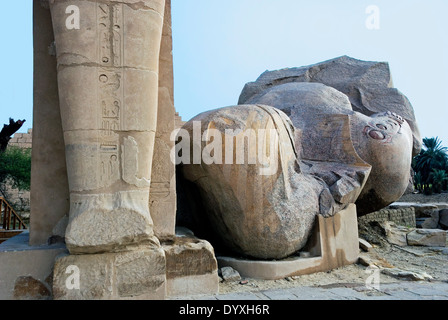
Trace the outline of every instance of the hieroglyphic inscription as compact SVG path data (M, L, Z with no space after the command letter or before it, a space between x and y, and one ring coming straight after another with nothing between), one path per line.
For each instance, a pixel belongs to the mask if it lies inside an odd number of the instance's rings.
M98 71L98 101L100 116L100 131L99 138L100 154L99 161L100 183L101 187L105 187L109 186L120 178L119 153L119 137L118 133L121 128L121 122L123 111L123 76L122 72L123 40L122 29L123 19L122 4L109 4L99 3L97 7L98 35L99 46L98 59L99 66Z

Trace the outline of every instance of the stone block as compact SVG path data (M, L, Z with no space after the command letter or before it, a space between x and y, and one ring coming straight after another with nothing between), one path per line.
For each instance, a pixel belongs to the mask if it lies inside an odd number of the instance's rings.
M440 227L444 230L448 230L448 209L443 209L439 211L439 223Z
M20 276L16 281L14 287L14 299L19 300L46 300L51 298L51 292L47 285L31 276Z
M405 206L410 207L414 207L415 211L416 218L427 217L431 217L431 214L433 211L438 209L438 207L436 204L428 203L422 204L424 203L394 203L394 204L390 206L394 208Z
M172 243L165 243L162 248L165 250L166 260L167 296L172 297L178 297L205 294L216 294L219 290L219 286L218 269L213 247L207 241L198 239L190 235L188 236L177 236Z
M359 238L359 245L362 250L367 252L371 250L373 248L371 244L367 241L361 238Z
M77 214L70 217L69 222L65 235L66 244L71 253L98 253L108 251L118 251L129 245L145 242L158 246L158 240L154 237L152 229L152 222L149 216L148 202L149 192L139 190L131 192L119 192L115 194L87 195L71 195L72 209L77 210Z
M147 249L143 247L132 251L113 253L77 255L64 254L57 257L54 268L53 287L54 299L61 300L117 300L140 299L164 299L166 290L165 262L165 254L162 248Z
M381 273L401 279L411 281L419 281L430 280L434 278L426 273L427 272L415 271L404 270L397 268L383 268L382 270L381 268Z
M224 267L222 268L221 269L221 274L222 278L226 281L240 281L241 279L239 272L231 267Z
M419 246L424 246L445 247L447 238L446 231L437 229L418 229L408 233L407 238L408 245Z
M394 244L400 246L406 246L408 245L407 240L407 235L410 231L414 230L401 226L397 226L395 223L387 222L383 224L384 229L385 229L387 241L392 244Z
M34 246L29 246L29 232L25 231L19 235L12 238L4 242L0 246L0 300L42 300L51 299L51 286L52 270L55 257L60 254L66 252L65 246L61 244Z
M46 300L51 298L51 292L48 285L30 276L22 276L18 277L14 285L14 300Z
M437 229L439 224L439 211L435 209L430 211L430 217L427 217L422 224L422 228L425 229Z
M353 203L345 209L337 213L334 217L326 218L320 215L317 219L315 227L307 244L305 249L312 254L309 258L304 258L293 256L286 259L274 261L243 259L225 256L217 256L219 267L230 266L239 272L242 277L271 280L281 279L291 276L296 276L331 270L337 268L355 263L357 262L359 255L359 243L356 207Z

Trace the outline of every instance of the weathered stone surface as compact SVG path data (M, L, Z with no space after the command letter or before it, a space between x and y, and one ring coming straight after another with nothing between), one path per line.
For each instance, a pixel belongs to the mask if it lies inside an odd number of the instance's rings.
M411 232L407 234L407 241L409 245L418 246L443 247L445 247L447 238L446 231L442 230L434 229L418 229Z
M412 231L413 229L401 226L396 226L394 223L386 222L382 224L384 226L386 234L386 238L389 243L394 244L400 246L406 246L408 245L407 238L408 233Z
M358 263L362 265L367 267L372 266L374 265L373 261L370 257L366 255L360 254L359 256Z
M367 252L370 251L373 247L369 242L361 238L359 238L359 245L362 250Z
M141 250L130 251L118 253L90 254L82 255L62 255L57 258L54 266L53 289L54 299L67 300L94 300L127 299L164 299L166 287L165 264L165 252L161 249L147 249L141 248Z
M431 214L429 218L426 218L422 224L422 229L437 229L439 225L440 216L439 214L439 210L435 209L433 210L431 210L430 214Z
M416 155L421 149L420 136L412 107L406 97L391 87L389 67L386 63L366 62L346 57L342 57L310 66L265 72L254 82L245 85L238 104L259 103L270 105L282 110L290 117L296 128L303 129L305 124L320 130L311 119L317 110L319 114L350 116L352 138L356 151L363 160L373 167L368 180L357 200L358 212L361 215L376 211L399 199L407 189L409 183L412 154ZM330 92L320 92L316 89L308 90L306 85L316 87L316 82L337 89ZM323 141L319 144L311 144L311 154L319 153L327 142ZM337 98L337 90L345 98ZM326 100L330 103L321 103ZM306 145L304 151L306 158Z
M58 88L70 194L70 211L66 237L67 246L71 253L93 253L120 250L129 245L145 241L158 244L153 232L153 224L149 210L149 194L157 116L159 78L158 80L159 58L165 0L147 0L135 5L134 1L111 3L100 1L72 1L83 14L83 27L75 32L66 27L66 2L49 2L54 31L58 77Z
M410 228L402 226L398 226L394 223L390 222L384 222L380 224L384 231L384 233L388 242L400 246L418 246L441 247L445 247L447 238L446 231L437 229L422 229Z
M17 235L2 243L0 247L0 300L26 299L41 300L51 299L51 282L53 265L56 256L67 251L63 244L29 246L29 231L27 230Z
M171 134L175 128L174 90L173 69L172 41L171 18L171 0L166 0L159 62L159 90L157 120L157 129L155 138L154 153L152 167L151 182L149 202L151 216L154 223L154 233L160 240L174 237L175 233L176 203L176 195L175 164L170 160L170 152L175 143L170 139Z
M414 271L404 270L397 268L384 268L380 270L382 273L401 279L411 281L419 281L430 280L434 278L425 272L419 271Z
M434 212L438 212L438 208L436 205L432 204L421 204L417 206L415 206L416 210L416 217L420 217L418 218L425 217L433 217Z
M33 230L30 235L30 245L45 245L52 234L52 229L63 216L69 213L69 189L68 184L64 141L61 120L57 79L57 64L56 57L49 54L49 45L54 42L53 28L50 11L40 5L41 0L33 0L33 35L34 57L34 68L33 81L34 85L33 96L33 128L30 203L30 228Z
M317 176L325 181L330 188L330 193L326 193L340 203L346 204L355 202L359 195L363 186L363 178L356 178L356 176L367 176L370 171L370 165L360 158L354 147L353 135L351 133L352 122L357 120L347 96L330 87L317 83L288 83L270 88L251 102L272 106L283 111L291 120L295 129L295 146L299 159L305 162L301 167L302 171Z
M329 218L355 200L367 178L370 168L358 158L355 151L340 154L340 163L324 163L318 160L301 163L293 142L299 138L286 115L279 110L264 105L246 105L213 110L199 115L185 124L181 136L185 137L182 158L188 163L194 163L196 149L210 152L209 138L199 141L190 142L187 137L213 136L214 159L210 160L201 156L200 151L198 164L185 164L181 166L184 178L194 184L199 190L202 204L206 210L192 210L197 214L194 227L195 233L207 239L211 238L228 249L243 255L259 258L284 258L299 250L305 245L317 214ZM345 144L346 150L350 150L349 126L346 118L335 120L342 128L332 140L335 143ZM258 152L257 146L269 151L268 155ZM249 138L247 146L240 144L245 136ZM271 135L270 129L275 129L276 137ZM260 161L260 155L267 158ZM195 232L202 229L203 234ZM335 200L333 194L338 195ZM326 156L324 151L322 157Z
M388 268L395 268L394 266L385 259L381 257L377 254L373 252L374 253L367 253L361 252L359 255L358 263L367 267L375 268L379 269Z
M217 264L213 248L209 242L190 236L186 237L176 237L173 243L166 244L162 245L165 251L167 263L167 279L173 279L171 278L197 275L201 275L209 273L217 273Z
M45 300L51 298L51 292L47 286L49 286L36 279L31 276L22 276L16 279L14 290L14 299L21 300Z
M71 252L84 253L89 253L122 250L128 246L134 245L145 242L153 246L159 246L159 241L153 234L151 217L149 217L148 204L149 190L126 192L121 192L111 195L107 194L89 195L72 195L71 199L74 208L67 227L65 239L68 248ZM75 208L75 203L79 205Z
M58 87L70 196L70 214L65 236L67 247L71 254L57 259L55 265L53 289L55 299L106 299L138 297L147 298L165 296L165 255L153 233L153 225L149 210L149 192L157 117L158 95L158 68L165 0L147 0L137 4L133 1L111 3L103 1L72 1L83 13L82 19L83 27L76 32L66 27L66 12L67 4L59 1L50 2L51 17L53 23L58 76ZM76 266L79 271L80 289L70 290L66 284L68 266Z
M231 267L224 267L220 269L221 275L221 276L224 280L229 282L240 281L241 279L239 272Z
M299 175L294 169L296 156L294 147L291 143L290 128L285 115L267 107L272 113L267 112L264 107L254 106L241 106L237 108L230 107L204 113L187 122L183 128L190 137L201 136L209 128L215 128L215 138L224 141L232 139L234 147L226 153L225 143L216 145L215 154L222 157L213 163L205 165L189 164L182 165L182 171L185 179L194 183L200 191L201 201L207 211L203 212L196 210L192 214L202 214L194 220L198 222L193 231L201 237L208 238L200 234L207 231L212 239L219 242L241 254L261 258L283 257L293 253L305 244L310 229L314 223L314 217L319 211L319 198L322 188L318 182L310 178ZM281 129L279 139L287 143L280 148L272 149L266 160L268 168L259 162L257 156L257 140L266 144L274 140L269 131L262 131L276 126ZM248 133L252 140L252 144L246 147L240 144ZM193 148L205 149L207 143L192 141ZM272 174L266 175L260 173L267 169L272 169ZM242 164L225 164L230 156L232 163L237 162ZM193 164L194 153L186 159ZM183 150L183 156L190 147L189 143ZM226 130L233 130L233 135L225 134ZM194 131L194 123L199 124L198 130ZM198 164L202 163L204 157L200 157ZM239 155L245 159L238 159Z
M107 1L94 1L74 3L84 13L81 30L68 30L65 25L67 16L65 12L66 4L52 2L51 11L48 1L42 6L43 0L34 0L34 49L35 63L34 100L35 104L34 117L33 179L31 191L33 215L31 219L32 229L31 240L33 244L45 244L51 236L54 240L52 230L64 215L68 214L70 203L62 123L66 130L72 128L93 128L99 125L102 147L96 150L110 149L110 160L105 152L97 159L105 166L88 167L88 177L82 173L72 181L72 188L79 185L75 180L96 181L103 167L103 182L99 183L104 188L104 180L116 180L117 164L120 160L120 155L113 155L112 149L122 147L115 141L104 141L110 132L119 129L127 130L133 129L129 123L133 123L138 130L150 125L152 131L156 120L161 123L156 146L149 142L154 139L153 134L141 140L148 148L139 147L139 177L150 178L146 165L151 166L151 157L144 157L154 146L157 155L165 156L170 147L169 135L174 124L172 73L172 50L170 1L127 1L111 4ZM155 234L162 237L174 234L175 204L174 167L170 161L160 161L156 158L150 206L154 206ZM67 81L67 72L77 73L82 79L83 70L91 75L66 90L63 83ZM152 105L160 107L159 118L154 111L155 107L138 109L134 106L143 105L136 97L140 97ZM123 66L123 72L97 73L103 69ZM59 91L63 92L62 98L72 106L67 114L65 105L59 105ZM95 84L100 78L108 81L105 86L111 90L107 92ZM107 24L114 20L113 37L108 34ZM89 106L87 111L76 107L76 102ZM101 43L101 39L114 39L110 46ZM114 94L123 88L126 79L127 91L122 94ZM160 42L161 22L164 15L163 36ZM159 85L162 96L157 105L157 91ZM81 161L69 159L69 168ZM126 180L133 184L137 181L131 174ZM60 67L58 84L57 63ZM158 69L160 73L159 82L156 76ZM61 107L64 120L61 124ZM100 96L95 102L97 91ZM150 88L143 82L150 82ZM84 86L87 92L80 92ZM148 89L139 90L143 85ZM167 146L160 141L168 142ZM124 34L130 38L125 40ZM148 117L152 111L154 116Z
M273 71L267 71L260 76L257 81L246 84L239 98L239 104L251 103L269 87L286 83L297 82L317 82L332 87L348 96L354 110L367 115L389 111L397 113L409 122L413 132L413 155L419 154L422 144L421 137L415 117L413 107L405 96L393 87L392 79L388 63L380 62L361 61L347 56L337 58L312 65L295 68L290 68Z
M404 193L409 182L409 174L411 166L412 152L412 133L408 124L402 120L400 116L390 113L372 115L367 124L361 121L352 122L352 127L353 139L356 151L363 160L371 165L372 169L368 180L356 202L358 209L358 214L361 216L368 213L373 212L385 207L399 199Z
M448 230L448 209L444 209L439 211L439 223L440 227L444 230Z
M206 133L211 137L210 130L220 131L220 135L217 144L232 138L225 131L230 129L245 132L248 128L258 130L269 127L253 125L254 114L268 119L268 114L282 114L281 121L287 125L274 126L278 128L287 127L287 134L279 136L279 142L290 150L289 160L285 161L284 155L278 167L283 174L282 178L287 182L285 186L286 198L281 201L277 199L271 203L282 202L289 207L300 208L300 211L311 212L306 206L313 200L309 197L314 193L318 199L318 213L326 217L331 216L351 203L358 203L362 197L368 204L360 205L360 215L385 206L399 199L407 187L411 163L412 145L412 132L408 124L399 116L390 112L368 116L354 111L347 96L333 88L317 83L302 83L292 82L269 87L248 101L257 105L242 105L214 110L204 113L192 119L183 128L188 132L184 136L194 137L194 122L200 123L196 135L200 137ZM202 166L186 165L182 166L183 174L187 180L199 186L203 197L208 200L202 201L208 211L219 210L206 219L215 219L214 215L238 216L233 205L239 202L232 199L224 200L223 196L230 186L236 196L245 194L239 190L256 185L270 186L279 178L263 177L265 183L247 183L243 180L254 176L258 168L250 172L242 164L216 166L213 159ZM228 233L227 229L238 230L229 240L234 242L230 247L240 253L261 258L276 258L283 257L294 252L283 245L284 251L275 256L251 252L241 247L242 234L247 233L247 229L241 229L246 223L235 224L236 219L231 219L232 228L222 221L215 221L210 224L225 224L216 234ZM312 192L306 192L306 196L295 192L294 199L303 197L302 201L288 199L288 186L295 178L299 176L304 184L309 184L306 179L317 182ZM196 149L210 151L210 146L202 142L194 142L183 149L183 156L192 163ZM223 164L229 157L232 161L237 155L228 156L226 148L221 144L217 157ZM269 194L276 194L260 187L254 192L259 199ZM245 160L257 155L253 150L244 150ZM242 215L256 217L241 207ZM309 226L305 217L301 216L299 220ZM259 137L254 133L251 137L256 142ZM256 241L249 240L250 246L256 246ZM302 232L300 238L304 239L306 234ZM277 232L276 242L281 242ZM214 188L216 195L209 194ZM244 181L246 186L237 186ZM286 230L281 223L282 233ZM293 190L304 189L299 186ZM236 177L229 178L229 173ZM291 215L291 222L296 220Z
M162 244L165 252L166 258L167 296L174 297L181 297L186 295L215 294L219 292L219 286L218 267L213 248L208 241L198 239L187 230L182 230L180 233L176 228L176 236L172 242Z
M217 256L219 267L230 266L239 272L242 277L259 279L274 280L326 271L356 263L358 261L359 253L358 231L355 205L351 204L344 210L337 212L334 217L325 218L319 214L310 239L305 247L310 256L304 257L295 255L281 260L258 260L219 255Z
M65 244L65 232L68 224L69 216L68 218L68 213L63 217L62 217L52 230L52 234L48 241L50 245L51 243L64 242Z

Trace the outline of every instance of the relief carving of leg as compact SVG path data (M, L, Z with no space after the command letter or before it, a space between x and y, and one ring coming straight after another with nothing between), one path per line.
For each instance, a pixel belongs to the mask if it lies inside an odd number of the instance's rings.
M154 142L157 120L158 90L158 64L165 0L87 1L75 0L70 2L50 0L58 63L58 80L62 121L66 152L70 194L70 215L66 235L66 243L70 253L94 253L125 250L128 246L145 243L159 244L153 232L153 225L148 204ZM70 16L69 6L79 12L79 28L70 28L66 21Z

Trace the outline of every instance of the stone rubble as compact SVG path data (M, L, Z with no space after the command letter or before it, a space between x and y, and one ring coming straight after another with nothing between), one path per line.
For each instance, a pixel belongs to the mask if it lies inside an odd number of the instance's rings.
M359 242L360 248L364 251L368 252L369 251L373 248L371 244L365 240L361 238L359 238Z
M384 269L380 269L382 273L405 280L416 281L421 281L430 280L434 278L425 272L419 271L412 271L404 270L396 268L382 268Z
M398 226L394 223L390 222L385 222L380 224L383 228L387 241L392 244L403 247L408 246L415 246L438 247L445 247L447 240L447 231L439 229L427 229L409 228L401 226Z
M236 281L240 281L241 279L239 272L231 267L223 267L220 269L221 277L222 277L224 281L230 281L228 282Z
M446 246L447 236L447 232L443 230L435 229L417 229L412 231L407 234L407 241L408 245L418 246L439 247Z

